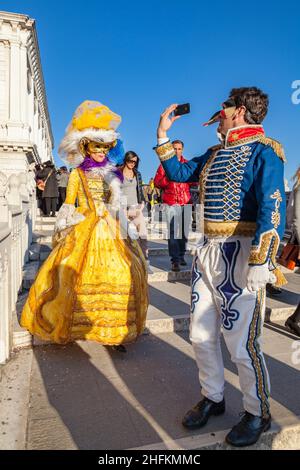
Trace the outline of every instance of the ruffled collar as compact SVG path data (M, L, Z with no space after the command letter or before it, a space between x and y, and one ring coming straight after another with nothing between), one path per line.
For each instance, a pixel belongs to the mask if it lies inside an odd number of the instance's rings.
M109 161L107 157L101 162L97 162L92 159L88 157L85 157L83 161L79 166L78 168L84 171L85 172L92 172L101 176L105 176L108 172L112 172L116 177L120 179L122 183L124 178L123 173L113 164Z

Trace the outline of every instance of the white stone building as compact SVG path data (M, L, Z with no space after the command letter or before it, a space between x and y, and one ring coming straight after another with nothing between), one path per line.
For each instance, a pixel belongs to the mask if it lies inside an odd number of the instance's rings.
M48 109L35 24L34 20L25 15L5 12L0 12L0 171L3 170L14 173L16 170L23 171L27 169L29 164L34 162L39 163L49 160L53 160L52 152L53 144L53 139Z
M35 226L37 208L35 190L36 186L33 169L34 165L53 159L52 153L53 141L41 64L34 20L25 15L4 12L0 12L0 364L8 360L12 350L16 344L14 330L19 328L17 319L16 306L18 295L22 287L22 272L29 258L29 250L32 240L32 233Z

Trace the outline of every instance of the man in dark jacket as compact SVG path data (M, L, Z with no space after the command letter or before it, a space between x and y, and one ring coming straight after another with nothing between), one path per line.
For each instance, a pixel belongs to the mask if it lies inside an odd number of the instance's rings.
M184 206L191 201L190 187L190 183L177 183L169 180L167 177L162 165L160 165L156 173L154 180L154 185L163 191L162 202L166 205L168 225L169 225L168 247L172 265L172 271L176 272L180 271L180 265L185 266L187 264L184 259L186 248L186 244L187 240L184 228ZM178 140L174 140L172 144L179 162L184 163L188 161L183 156L183 149L184 145L182 141Z
M51 161L47 161L45 164L45 168L37 173L37 178L42 180L45 182L45 186L42 197L45 202L46 217L47 216L55 217L58 196L59 196L57 180L55 167Z

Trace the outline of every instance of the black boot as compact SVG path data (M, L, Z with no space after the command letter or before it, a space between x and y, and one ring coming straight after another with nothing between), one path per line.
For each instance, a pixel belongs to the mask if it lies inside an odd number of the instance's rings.
M202 401L201 401L193 408L187 412L183 419L182 423L186 428L193 429L199 428L204 426L207 422L210 416L215 416L223 414L225 411L225 402L223 398L222 402L216 403L205 397Z
M112 346L112 349L119 352L126 353L127 351L125 346L123 345L116 345Z
M267 293L271 296L278 296L282 294L282 289L274 286L273 285L268 283L267 285L266 283L266 289Z
M286 326L291 330L298 336L300 337L300 322L293 319L293 315L286 320L285 325Z
M267 431L271 425L271 415L264 417L255 416L246 411L245 412L240 422L232 428L232 429L227 435L225 439L227 443L233 446L239 447L250 446L256 443L263 432Z
M294 313L286 320L285 325L286 326L292 330L296 335L300 336L300 303L299 303Z

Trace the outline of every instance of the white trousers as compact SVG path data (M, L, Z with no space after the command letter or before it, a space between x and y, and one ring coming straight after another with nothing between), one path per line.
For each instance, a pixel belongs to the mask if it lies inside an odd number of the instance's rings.
M232 237L227 239L206 239L198 250L193 262L191 287L191 316L190 337L194 350L199 371L199 377L202 390L202 395L216 402L222 401L224 394L224 368L220 343L221 329L232 360L237 366L245 410L256 416L265 416L269 411L269 378L261 348L261 331L264 319L265 303L265 288L253 293L246 288L246 280L251 239L244 237Z

